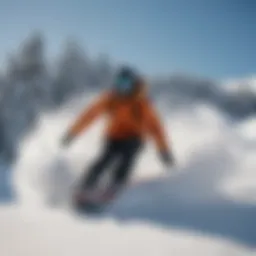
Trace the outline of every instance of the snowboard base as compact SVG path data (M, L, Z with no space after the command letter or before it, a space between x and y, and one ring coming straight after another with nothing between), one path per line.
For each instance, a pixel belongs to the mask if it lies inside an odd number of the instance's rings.
M82 197L75 194L72 199L72 205L75 210L81 213L92 213L90 214L102 213L106 208L117 196L117 195L114 196L110 199L103 199L103 195L99 194L97 198L91 198L85 195L85 192L83 192L84 194L84 196Z
M81 193L84 195L81 197L76 194L80 194L79 189L75 191L75 192L72 197L72 208L76 211L81 213L92 214L96 214L103 213L117 198L121 196L122 192L126 191L125 190L134 188L151 181L155 179L156 178L148 178L150 179L146 179L135 182L130 182L118 190L112 197L107 199L103 199L105 190L101 191L97 191L98 195L97 196L99 200L93 200L95 199L89 197L85 192Z

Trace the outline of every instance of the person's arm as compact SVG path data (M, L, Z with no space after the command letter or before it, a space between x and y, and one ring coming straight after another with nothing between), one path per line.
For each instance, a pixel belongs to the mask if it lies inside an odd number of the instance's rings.
M168 145L167 134L164 128L159 116L156 111L154 107L148 102L145 109L146 113L147 126L148 130L149 133L154 140L160 154L162 160L167 164L172 164L174 160L173 158L172 151Z
M107 110L107 108L109 100L109 94L105 93L106 94L102 95L96 100L87 108L83 111L81 115L79 116L68 130L63 139L62 143L64 144L68 144L76 137L81 134L81 132L88 128L91 123Z

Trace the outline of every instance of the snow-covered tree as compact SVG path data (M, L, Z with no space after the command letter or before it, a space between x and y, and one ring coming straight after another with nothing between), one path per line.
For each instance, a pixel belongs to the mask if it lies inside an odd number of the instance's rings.
M84 90L88 87L90 87L93 72L92 68L91 61L84 53L81 46L73 40L69 40L66 45L63 53L60 58L58 65L57 73L53 85L53 99L56 104L60 104L64 101L71 96Z
M20 50L16 55L12 55L9 60L6 76L6 84L3 92L3 96L1 102L1 114L2 122L4 125L5 137L9 146L14 151L17 146L16 144L24 133L28 131L29 127L35 123L39 112L45 107L50 100L50 83L47 79L47 75L46 64L44 58L44 47L43 40L40 34L34 34L24 42Z

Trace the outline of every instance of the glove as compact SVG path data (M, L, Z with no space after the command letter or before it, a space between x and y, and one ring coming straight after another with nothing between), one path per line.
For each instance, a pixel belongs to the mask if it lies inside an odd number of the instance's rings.
M173 166L175 163L174 157L172 153L173 152L163 151L159 153L161 154L160 155L161 159L165 165L169 166Z
M69 134L66 134L61 140L61 144L64 148L65 147L69 146L73 139L73 136Z

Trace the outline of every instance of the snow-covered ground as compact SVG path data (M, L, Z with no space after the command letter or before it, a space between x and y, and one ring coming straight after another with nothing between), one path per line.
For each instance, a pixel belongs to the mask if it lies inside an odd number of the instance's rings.
M160 228L151 223L141 223L141 222L125 224L118 223L113 219L109 219L98 221L93 221L88 219L82 220L78 220L71 217L69 215L44 211L34 211L32 217L30 212L25 212L15 209L1 209L0 213L1 223L0 221L1 233L1 255L8 256L24 255L53 256L60 255L67 256L74 255L78 256L87 255L123 255L127 256L134 255L152 255L156 256L161 255L205 255L210 256L223 255L228 256L253 255L253 252L246 248L224 240L201 235L196 233L185 230L171 229Z
M177 167L172 170L165 170L159 161L152 143L148 144L137 165L134 174L134 179L154 178L125 193L104 216L97 218L79 218L66 209L50 209L45 202L60 195L66 196L70 184L99 151L103 119L93 126L68 149L59 149L59 139L76 114L80 112L83 102L75 107L72 103L60 112L43 116L35 131L25 139L19 150L19 158L13 167L13 187L19 199L15 204L0 207L0 256L27 255L61 256L98 255L157 255L177 255L218 256L255 255L256 239L256 226L255 222L256 210L255 196L256 192L256 159L256 126L254 118L238 124L230 124L221 113L203 104L173 113L165 120L177 160Z

